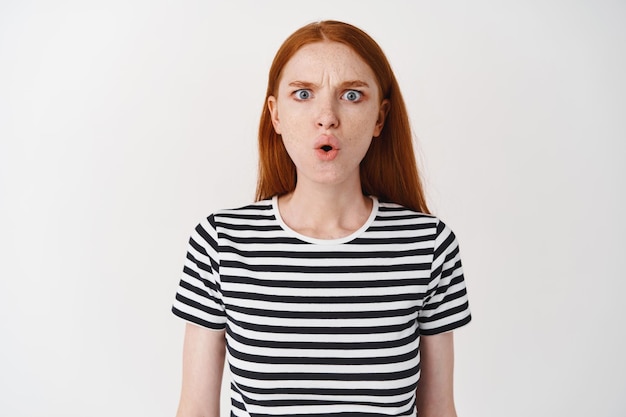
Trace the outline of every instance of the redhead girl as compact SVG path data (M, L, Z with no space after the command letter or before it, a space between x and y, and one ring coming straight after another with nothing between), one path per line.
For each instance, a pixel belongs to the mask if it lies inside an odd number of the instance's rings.
M379 45L360 29L342 22L325 21L304 26L291 35L279 49L270 70L266 99L259 130L259 173L256 202L245 207L219 211L202 220L191 235L184 269L172 311L187 322L184 344L182 391L178 417L219 416L222 378L225 356L232 376L230 416L456 416L453 395L453 330L471 321L457 240L451 230L427 209L417 168L407 113L395 76Z

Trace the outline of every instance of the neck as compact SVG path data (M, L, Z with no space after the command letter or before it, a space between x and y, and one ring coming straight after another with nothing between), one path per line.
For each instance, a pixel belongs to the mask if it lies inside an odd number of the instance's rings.
M363 195L359 186L358 188L352 187L348 190L344 189L334 189L330 187L303 190L297 187L293 192L279 198L279 208L282 219L288 226L299 233L310 237L322 239L335 239L347 236L362 227L370 216L372 208L372 199Z

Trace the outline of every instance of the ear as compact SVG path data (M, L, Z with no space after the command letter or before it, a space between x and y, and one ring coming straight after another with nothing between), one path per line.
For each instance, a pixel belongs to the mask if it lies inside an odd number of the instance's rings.
M378 117L375 126L373 134L374 137L378 137L381 133L383 129L387 114L388 114L390 106L390 100L384 99L381 103L379 108Z
M267 106L270 113L271 119L275 132L279 135L281 134L280 123L278 116L277 101L275 97L273 96L269 96L267 100Z

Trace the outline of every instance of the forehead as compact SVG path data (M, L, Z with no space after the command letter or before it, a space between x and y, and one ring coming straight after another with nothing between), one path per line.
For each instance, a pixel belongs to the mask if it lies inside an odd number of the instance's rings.
M341 81L350 80L360 80L373 82L377 85L375 74L368 64L350 47L342 43L330 41L323 41L304 45L289 59L283 69L280 83L296 80L316 82L320 77L329 76L336 78L341 78Z

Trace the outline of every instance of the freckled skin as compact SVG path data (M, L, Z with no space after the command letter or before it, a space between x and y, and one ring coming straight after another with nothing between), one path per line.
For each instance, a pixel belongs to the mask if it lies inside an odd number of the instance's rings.
M341 43L324 41L306 45L296 52L284 67L278 86L278 94L267 99L275 130L281 135L288 153L296 166L298 179L297 188L309 185L320 184L360 188L359 165L366 153L373 138L379 135L382 129L388 105L387 100L381 100L378 84L371 68L349 47ZM314 147L324 135L335 137L339 150L335 159L326 160L318 155L319 148Z

